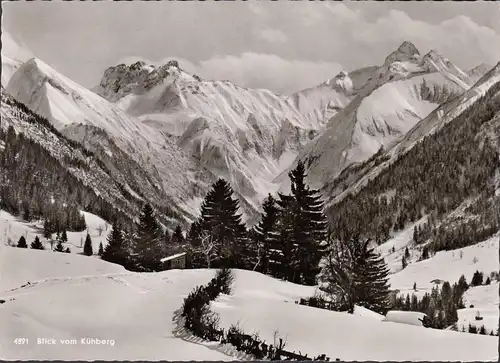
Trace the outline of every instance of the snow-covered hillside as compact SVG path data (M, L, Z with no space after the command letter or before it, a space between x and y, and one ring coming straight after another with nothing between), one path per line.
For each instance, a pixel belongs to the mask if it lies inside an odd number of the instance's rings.
M435 133L448 123L460 115L477 100L482 96L496 83L500 81L500 63L491 69L478 81L469 89L459 96L450 100L439 106L411 127L407 132L392 139L385 147L387 151L384 155L389 159L373 167L367 165L354 173L350 177L351 183L339 193L332 188L335 184L334 179L326 180L323 186L323 191L325 195L333 199L327 204L333 204L344 198L347 194L356 192L363 188L369 180L373 179L390 165L397 160L399 156L405 153L425 137ZM328 145L333 147L333 143Z
M47 250L51 248L50 241L43 237L43 223L39 222L27 222L0 209L0 239L6 243L15 246L21 236L25 236L28 246L32 243L37 235ZM88 232L92 240L92 244L94 253L98 253L99 244L102 243L104 248L107 244L107 237L111 230L111 225L96 215L86 212L82 212L84 216L87 227L83 232L67 232L68 242L64 243L64 247L69 247L72 253L82 253L84 242ZM55 240L55 235L52 236Z
M215 360L234 360L240 358L230 347L204 343L182 332L178 325L177 310L181 307L183 299L197 285L206 284L213 276L214 270L172 270L159 273L130 273L115 265L106 263L95 258L78 255L12 248L1 244L0 249L1 263L0 298L6 302L0 306L0 318L5 326L13 328L0 330L0 356L4 359L82 359ZM222 296L212 304L212 309L220 314L223 328L238 323L249 333L256 332L269 342L273 342L275 330L286 342L289 349L315 354L326 353L333 359L350 360L454 360L469 361L494 359L497 354L497 337L493 337L438 330L381 321L370 316L355 316L294 304L300 297L312 295L316 289L283 282L254 272L237 270L233 296ZM86 345L81 343L81 338L94 338L108 340L108 344ZM40 337L57 339L56 345L38 345L35 340ZM21 336L27 338L29 343L22 345L13 344L14 339ZM76 339L76 345L65 345L60 343L59 339Z
M447 99L461 94L471 86L472 82L465 73L434 51L422 56L410 42L404 42L398 49L387 57L383 65L374 71L349 105L331 118L325 131L315 139L299 154L298 159L305 161L309 168L309 181L316 187L321 187L336 176L343 169L350 164L366 160L382 147L386 148L403 135ZM283 181L285 177L284 173L278 180Z

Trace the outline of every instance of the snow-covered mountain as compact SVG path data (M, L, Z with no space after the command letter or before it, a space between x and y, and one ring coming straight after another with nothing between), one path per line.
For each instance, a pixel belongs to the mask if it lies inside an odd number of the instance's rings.
M13 38L11 34L2 30L1 41L1 56L2 60L1 81L2 86L6 87L10 79L17 69L26 61L33 57L33 55L29 49L21 42Z
M349 103L356 93L353 82L345 71L316 87L299 92L289 97L277 95L267 90L241 88L228 81L205 81L182 70L174 60L164 65L157 67L140 62L127 66L122 64L106 70L99 86L94 91L111 101L129 115L136 117L152 128L172 134L178 145L214 174L230 181L234 188L257 210L263 197L277 188L270 182L291 164L296 156L308 142L322 130L326 121Z
M309 181L316 187L321 187L337 175L348 165L368 159L381 148L385 148L392 142L405 133L442 103L463 93L472 85L471 79L461 70L434 50L422 56L412 43L404 41L399 48L388 56L383 65L372 71L371 75L351 103L331 118L324 132L307 145L296 160L304 160L309 168ZM287 179L283 173L276 181L283 182Z
M474 83L476 82L488 72L492 68L493 68L491 65L483 63L481 63L481 64L473 68L467 72L467 73L469 77Z
M382 163L373 166L373 163L369 163L354 171L345 169L346 173L350 175L342 189L337 191L338 183L333 179L325 183L323 187L323 192L334 202L339 200L349 193L355 193L365 186L368 181L374 178L385 170L401 155L405 153L424 138L438 131L448 123L460 115L470 106L482 96L494 85L500 81L500 62L488 71L469 89L459 96L441 105L435 109L404 134L387 144L386 151L382 156L388 159Z
M39 59L33 58L21 66L12 77L7 87L7 92L38 114L46 118L62 133L70 138L82 143L91 150L103 155L108 154L108 162L118 169L127 169L132 180L141 181L141 193L146 199L153 200L160 205L178 205L184 214L193 215L198 207L188 204L193 197L200 196L212 180L211 175L207 172L195 161L187 155L165 135L132 117L101 97L63 76ZM170 197L158 201L158 193Z

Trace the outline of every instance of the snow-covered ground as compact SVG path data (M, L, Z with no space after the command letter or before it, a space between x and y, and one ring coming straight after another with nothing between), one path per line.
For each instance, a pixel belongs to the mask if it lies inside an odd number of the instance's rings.
M177 322L173 319L184 298L196 285L205 284L213 277L214 270L174 270L150 274L130 273L118 266L75 254L58 254L48 251L23 250L2 245L0 251L5 261L13 261L11 265L2 264L2 280L0 296L6 302L0 306L0 319L9 329L0 330L0 357L8 359L106 359L233 360L227 348L212 344L205 344L178 333ZM300 297L314 294L315 288L295 285L253 272L237 270L233 296L223 296L213 303L213 309L221 314L221 326L226 327L239 321L246 332L260 332L261 337L272 343L276 329L287 342L288 348L312 355L322 353L344 360L490 360L497 355L497 338L493 337L434 330L394 323L378 321L372 317L350 315L298 305L293 302ZM114 340L114 344L92 345L81 344L80 339L85 337ZM56 345L38 345L36 338L56 338ZM57 339L77 339L75 345L63 345ZM13 340L18 337L28 338L28 344L16 345ZM23 286L27 281L32 282L27 287L12 290L14 285Z
M27 222L0 209L0 241L5 241L5 243L16 246L20 237L24 236L29 247L32 241L33 242L36 236L40 238L46 249L50 249L50 242L43 237L43 224L39 222ZM91 238L94 253L97 254L100 242L105 247L107 243L107 237L111 230L111 225L101 218L93 214L86 212L82 212L86 221L87 229L81 232L67 232L68 242L63 244L65 247L69 247L72 253L82 253L85 239L88 232ZM55 233L52 238L55 240Z
M2 211L0 218L0 298L6 302L0 305L0 320L7 329L0 330L0 359L66 359L231 360L244 358L226 346L203 342L186 334L179 328L178 311L185 297L195 286L205 284L214 276L214 270L172 270L159 273L132 273L117 265L105 262L95 257L7 247L5 235L16 241L20 235L28 235L28 244L37 232L33 225L22 222ZM325 353L332 359L351 360L492 360L497 358L497 337L442 331L392 322L382 321L384 317L363 308L356 308L354 316L295 304L300 298L315 295L318 288L296 285L253 272L237 270L233 296L223 295L212 304L212 309L220 314L222 328L239 323L246 333L258 332L267 342L273 343L275 332L287 342L285 349L306 353L310 356ZM439 278L455 282L463 272L469 277L476 268L486 271L498 269L498 260L494 263L488 258L499 244L489 240L480 245L463 249L463 258L455 261L451 252L439 253L430 260L410 264L408 268L391 276L392 287L411 290L414 279L424 289L431 288L430 279ZM491 285L471 288L465 296L467 306L474 304L475 308L459 311L460 322L468 326L479 310L488 333L498 325L498 282ZM103 220L86 212L85 217L93 235ZM95 338L115 341L107 344L93 345L82 344L80 338ZM37 338L56 338L56 345L37 344ZM464 269L475 255L478 260L469 273ZM63 345L57 339L76 339L76 345ZM14 338L28 338L26 345L14 345ZM408 273L417 267L420 272Z

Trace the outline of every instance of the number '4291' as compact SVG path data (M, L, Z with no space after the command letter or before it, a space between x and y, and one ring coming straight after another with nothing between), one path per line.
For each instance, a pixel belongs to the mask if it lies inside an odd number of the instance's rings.
M15 338L14 340L14 344L20 344L18 345L28 344L28 338Z

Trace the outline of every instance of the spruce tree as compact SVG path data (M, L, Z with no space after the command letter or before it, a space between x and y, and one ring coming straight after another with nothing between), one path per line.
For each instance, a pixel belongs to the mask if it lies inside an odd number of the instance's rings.
M181 244L184 240L184 235L183 237L182 229L180 225L177 225L171 238L173 242L177 244Z
M405 252L404 256L407 261L410 257L410 253L408 247L405 248Z
M406 258L404 255L402 258L402 269L405 269L407 266Z
M61 235L61 241L64 243L68 242L68 239L66 230L63 230L62 234Z
M36 236L34 241L32 242L30 246L32 250L33 249L43 250L45 249L43 245L38 236Z
M310 189L306 184L305 180L307 176L303 162L299 161L295 169L289 172L289 176L291 184L291 196L279 195L281 200L277 202L281 207L288 208L291 216L291 225L290 242L292 250L292 256L291 267L294 273L292 279L293 282L302 283L313 286L316 282L316 277L320 270L319 263L326 251L327 223L326 215L324 213L324 204L318 190Z
M127 252L123 234L119 224L115 223L114 222L111 233L107 236L107 244L102 255L102 259L109 262L119 264L125 266L127 262Z
M483 284L483 277L484 279L483 273L476 270L476 271L473 276L471 282L471 286L479 286Z
M49 221L47 220L45 220L43 230L44 230L43 234L44 238L49 239L51 238L52 232L51 225Z
M64 252L64 247L61 240L59 240L61 239L57 240L57 243L55 249L54 247L54 251L59 252Z
M270 272L270 249L277 244L277 233L278 211L275 199L269 194L263 203L263 213L260 222L254 227L252 236L255 241L254 246L256 258L253 269L266 274Z
M222 179L215 182L203 201L201 208L201 216L198 222L197 236L193 236L195 239L202 235L208 235L213 242L221 260L213 262L213 267L241 267L243 254L246 247L246 228L241 219L241 214L238 213L239 205L239 201L233 198L233 191L229 183Z
M93 251L92 242L90 235L87 233L84 245L84 247L83 251L84 255L89 256L93 255Z
M20 248L28 248L28 246L26 242L26 240L24 236L21 236L18 242L17 247Z
M361 244L360 253L357 257L355 272L357 281L356 286L358 300L358 304L381 314L385 314L389 307L389 285L388 280L389 270L383 258L374 251L374 249L369 247L369 240Z
M462 274L460 278L459 277L458 285L462 293L466 291L469 287L469 286L466 279L464 275Z
M155 271L159 271L161 267L161 263L160 261L163 256L163 248L164 234L160 225L155 216L152 206L149 204L145 204L141 212L140 219L136 235L134 236L133 247L133 255L135 268L141 271L145 271L150 272Z
M102 257L104 251L103 248L102 242L99 243L98 255Z
M388 280L389 270L383 258L369 246L370 240L362 241L356 234L347 240L339 241L332 237L329 244L330 248L327 257L326 265L323 271L322 278L323 285L322 290L328 293L338 304L337 309L342 310L346 309L352 313L356 304L384 315L389 308L389 296L390 292ZM406 305L403 300L402 305Z

